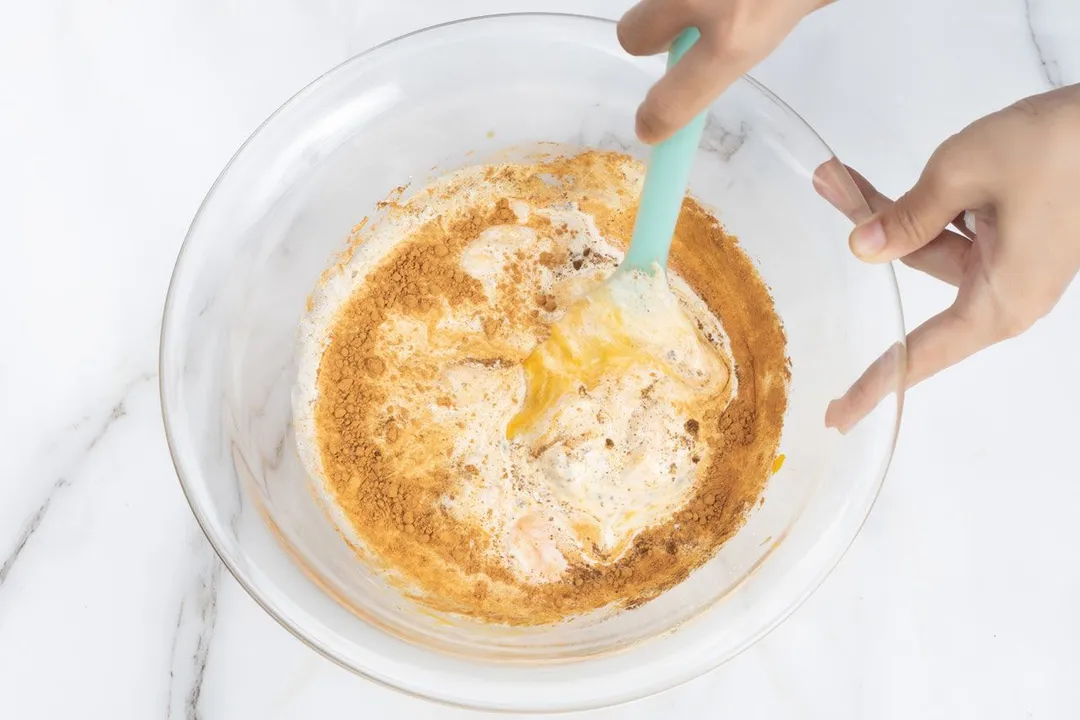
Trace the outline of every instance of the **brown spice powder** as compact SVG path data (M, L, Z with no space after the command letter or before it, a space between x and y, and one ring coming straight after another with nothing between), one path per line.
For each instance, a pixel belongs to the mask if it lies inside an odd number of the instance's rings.
M491 622L524 625L548 623L606 606L636 607L685 579L741 527L770 475L777 453L790 374L784 333L767 289L749 259L713 216L691 198L686 198L674 239L670 264L719 318L730 338L740 390L729 406L707 411L686 428L713 447L707 467L701 467L692 499L668 522L641 533L620 560L608 566L572 563L558 583L522 583L492 552L492 539L485 530L452 517L440 499L452 495L459 479L447 460L454 441L442 430L386 406L388 382L399 382L401 369L386 366L377 345L378 329L388 317L406 315L435 322L440 304L480 302L483 292L478 282L460 269L460 251L488 227L519 222L506 198L430 221L390 251L338 313L319 371L316 431L327 485L369 551L400 578L405 592L433 610L463 614ZM488 168L487 179L509 184L513 196L541 208L574 201L594 218L606 239L626 247L632 230L634 189L625 176L627 156L592 151L537 163ZM528 325L539 333L545 326L537 314L555 308L553 297L522 297L500 320L486 319L475 340L478 362L509 361L493 349L502 328ZM546 252L538 261L548 267L584 263L593 259ZM566 230L533 213L526 224L562 237ZM393 202L384 221L393 222L395 213L416 213L418 208ZM419 361L412 374L437 373ZM514 267L508 268L508 292L513 290ZM619 204L597 200L616 196Z

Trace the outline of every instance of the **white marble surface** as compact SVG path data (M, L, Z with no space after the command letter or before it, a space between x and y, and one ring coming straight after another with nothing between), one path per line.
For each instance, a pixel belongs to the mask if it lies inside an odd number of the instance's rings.
M162 303L173 260L198 203L229 156L266 114L319 73L372 44L435 22L498 10L556 8L618 17L629 2L521 1L208 0L39 0L6 3L0 28L0 526L0 718L462 718L470 714L410 699L352 676L313 653L266 616L217 562L183 499L166 449L157 396L156 353ZM853 548L820 590L778 630L733 662L682 688L590 717L875 718L1074 718L1080 716L1080 495L1076 432L1080 427L1080 288L1074 287L1053 315L1027 334L938 377L910 395L900 444L881 498ZM981 114L1057 84L1080 82L1080 5L1074 0L843 0L805 25L755 74L808 119L839 154L890 193L902 190L938 142ZM908 322L918 322L948 303L950 291L928 279L900 271Z

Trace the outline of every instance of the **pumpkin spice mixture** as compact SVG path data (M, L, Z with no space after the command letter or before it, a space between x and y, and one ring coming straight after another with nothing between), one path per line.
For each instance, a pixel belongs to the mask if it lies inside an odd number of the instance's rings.
M550 623L598 609L636 607L685 579L741 527L773 471L786 407L789 375L785 336L767 289L745 253L710 212L688 196L678 223L669 266L670 291L709 354L730 371L730 379L695 394L656 364L629 365L612 381L579 385L535 433L507 433L508 422L522 407L526 391L523 363L578 300L612 274L629 242L643 167L623 154L591 151L530 162L471 167L442 178L403 201L399 193L384 204L378 221L358 227L341 261L327 272L313 296L303 338L316 369L301 389L297 428L302 457L344 515L362 561L375 566L405 594L432 610L517 626Z

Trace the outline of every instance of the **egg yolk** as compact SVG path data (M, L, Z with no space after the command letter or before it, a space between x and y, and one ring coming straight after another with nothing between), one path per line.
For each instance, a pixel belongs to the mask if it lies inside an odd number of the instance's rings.
M620 308L606 286L601 286L571 305L564 317L552 326L549 337L535 348L523 363L526 382L526 394L522 408L511 418L506 431L507 438L512 440L536 425L558 402L566 393L592 390L605 375L617 373L635 364L654 365L663 372L669 372L666 363L639 348L627 332Z

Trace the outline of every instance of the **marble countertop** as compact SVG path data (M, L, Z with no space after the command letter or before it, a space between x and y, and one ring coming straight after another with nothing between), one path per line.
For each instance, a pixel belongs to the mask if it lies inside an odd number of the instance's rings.
M250 131L291 94L326 69L373 44L436 22L488 12L538 8L617 16L630 4L624 0L554 0L550 2L277 0L229 2L41 0L8 4L0 28L0 463L0 718L46 718L465 718L469 713L428 704L367 683L316 655L264 614L215 559L181 493L163 437L156 378L158 333L166 284L187 225L217 173ZM1072 288L1054 314L1021 338L987 351L910 393L894 465L869 522L839 567L805 605L765 640L715 672L660 696L588 715L595 718L699 717L766 718L1074 718L1080 716L1080 485L1075 452L1080 402L1080 288ZM938 142L976 118L1022 97L1080 80L1080 5L1074 0L845 0L808 21L754 74L804 116L843 158L891 194L904 190ZM936 312L951 300L948 288L901 268L900 279L909 327Z

